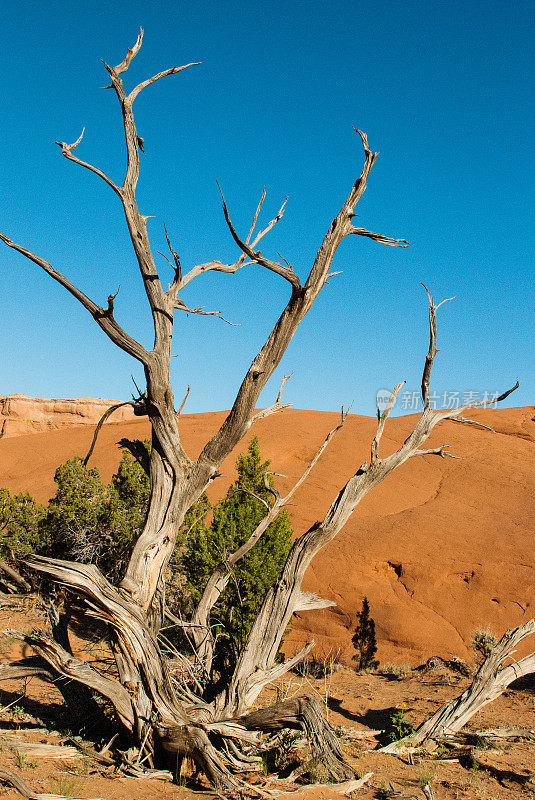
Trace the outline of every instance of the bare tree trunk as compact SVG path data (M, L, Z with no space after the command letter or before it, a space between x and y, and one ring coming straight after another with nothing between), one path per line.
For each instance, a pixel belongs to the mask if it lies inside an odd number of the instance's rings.
M535 652L519 661L514 660L504 667L504 662L512 656L513 649L521 640L535 632L535 621L531 620L523 625L506 632L502 638L493 648L477 672L470 687L458 697L446 703L438 709L432 717L424 723L413 733L383 748L381 751L395 753L410 748L421 747L431 740L435 740L447 737L460 731L476 712L503 693L512 682L518 678L535 671Z
M315 698L306 696L296 698L254 711L240 718L240 722L247 730L276 731L288 728L302 729L310 743L314 755L320 759L329 772L333 779L340 781L348 780L355 777L354 770L345 762L339 742L332 728L326 720L320 702Z
M119 186L105 172L74 155L84 133L72 144L58 142L64 157L101 178L120 200L153 321L154 347L149 351L119 325L113 316L117 293L108 295L107 307L99 306L43 258L0 233L0 240L40 267L79 301L111 340L145 367L146 391L133 403L136 414L146 413L152 427L152 450L150 456L150 500L144 528L136 543L121 585L114 588L94 566L34 556L25 561L30 568L60 584L86 608L89 615L106 623L112 632L118 679L108 677L71 655L58 628L55 639L40 631L20 636L58 672L110 699L123 726L134 734L140 746L153 751L152 732L168 752L192 756L216 784L232 785L228 765L236 762L214 747L209 735L251 740L243 720L249 725L301 725L316 748L324 749L333 775L347 775L334 735L310 699L266 714L247 715L263 686L286 672L310 651L312 643L282 665L274 662L290 615L299 610L325 607L331 603L301 590L304 572L316 554L338 534L363 497L410 457L448 454L444 448L422 449L434 426L444 419L463 421L461 411L483 402L435 412L430 408L429 383L436 347L436 308L429 293L430 342L422 379L423 415L401 448L386 458L379 458L379 444L387 418L403 384L396 385L386 409L378 415L377 434L372 442L369 461L361 465L335 499L325 516L294 543L279 581L268 592L228 686L211 702L206 702L186 683L174 684L157 641L165 604L165 572L186 512L218 474L222 464L257 419L282 410L281 391L273 407L254 414L261 393L280 362L296 330L328 280L337 248L346 236L359 235L388 246L404 247L409 243L354 226L355 208L366 188L367 181L378 154L371 151L366 134L356 128L364 149L364 166L325 235L304 283L288 262L273 262L255 248L282 218L285 204L263 230L255 230L265 197L264 191L245 239L236 232L223 196L223 213L231 235L241 252L234 264L214 260L194 266L185 273L165 229L175 277L164 291L149 242L146 217L139 212L136 195L143 141L136 129L132 105L141 91L162 78L178 73L194 64L167 69L138 84L127 95L121 78L142 46L143 30L118 66L105 65L121 109L127 155L125 178ZM287 281L290 295L285 308L244 376L230 413L194 462L181 445L179 426L169 375L174 311L223 318L221 313L189 308L180 296L189 283L208 270L231 274L253 263ZM207 634L210 613L228 580L228 566L218 565L190 622L200 661L206 668L213 654L213 643ZM277 497L252 538L230 557L234 564L252 547L298 486L285 498ZM336 430L331 432L299 483L303 481Z

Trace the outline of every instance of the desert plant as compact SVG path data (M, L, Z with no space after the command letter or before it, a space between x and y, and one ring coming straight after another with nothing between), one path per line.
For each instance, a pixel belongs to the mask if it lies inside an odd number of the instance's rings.
M416 780L420 788L424 788L428 784L432 783L436 777L436 773L428 768L424 768L416 775Z
M377 670L379 674L394 680L402 680L410 674L411 668L409 664L400 664L384 663Z
M483 660L487 658L493 647L497 644L498 638L488 629L477 628L474 633L471 645L475 652L478 659Z
M375 623L371 616L369 602L365 595L362 605L362 610L357 613L357 624L355 632L352 638L352 642L356 652L353 658L357 664L357 671L368 669L375 669L379 663L374 657L377 651L377 644L375 630Z
M75 798L79 791L79 782L73 777L69 775L62 775L50 778L50 786L53 792L59 796Z
M239 456L236 463L237 478L221 502L213 508L213 519L209 526L198 524L188 533L181 562L192 599L197 603L201 599L209 579L215 569L248 540L264 517L275 494L273 479L268 472L270 460L262 461L259 439L255 435L250 442L246 452ZM230 567L228 582L210 616L209 624L218 629L212 665L219 675L228 675L234 668L267 591L277 579L289 553L292 541L292 530L287 512L283 510L267 528L259 540L240 561Z
M45 513L45 508L36 502L27 492L13 495L5 488L0 488L0 558L9 561L15 561L31 553L38 551L43 545L43 533L40 528L40 523Z
M389 725L387 732L389 741L395 742L414 732L414 728L410 722L406 718L404 709L403 708L396 709L391 713Z

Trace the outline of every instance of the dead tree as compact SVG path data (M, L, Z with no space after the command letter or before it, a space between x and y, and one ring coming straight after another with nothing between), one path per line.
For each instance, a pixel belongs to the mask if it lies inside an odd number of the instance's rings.
M224 197L223 212L231 235L241 252L232 265L214 259L185 271L165 231L175 274L167 289L163 288L148 238L147 219L138 208L135 193L140 171L139 150L143 146L134 121L133 102L151 83L193 66L174 67L158 73L126 92L122 77L141 48L143 31L118 66L105 65L122 111L127 154L126 175L120 186L100 169L74 155L83 137L72 144L58 143L65 158L101 177L120 200L153 319L154 349L143 348L114 318L115 294L109 294L107 306L99 306L44 259L0 233L0 239L48 273L80 302L114 343L143 365L147 388L134 403L135 413L148 415L152 429L150 461L151 492L145 526L133 550L124 579L115 587L94 566L35 556L27 558L28 568L62 586L85 612L110 626L118 677L106 675L71 656L58 640L39 630L24 638L52 669L88 687L111 702L120 721L140 748L153 752L154 740L159 737L165 749L192 757L215 783L231 785L230 771L248 764L246 750L259 745L256 731L288 724L301 726L317 748L323 748L334 778L343 779L352 775L338 753L326 722L320 724L316 706L308 701L277 706L278 722L273 719L274 709L248 714L264 686L290 669L312 649L313 642L283 664L275 662L281 639L293 612L326 607L332 603L300 589L305 571L315 555L337 535L362 499L408 458L431 455L448 456L444 447L427 449L423 446L436 424L449 418L464 421L462 413L469 406L437 411L431 409L429 387L432 363L436 353L436 307L429 294L430 343L422 378L423 412L412 433L395 453L380 458L379 444L390 411L403 384L396 385L386 409L380 414L369 458L340 491L323 518L295 541L279 580L267 594L228 684L216 692L207 683L214 646L207 620L229 578L230 567L250 549L297 488L283 498L275 494L273 504L251 538L215 571L192 618L184 623L193 642L200 671L190 680L173 680L158 641L165 605L165 573L184 514L218 475L222 463L255 421L284 409L280 392L274 406L254 414L259 395L276 369L301 321L311 308L329 276L337 248L346 236L363 236L388 246L405 247L408 242L354 226L355 210L378 154L371 151L366 134L356 129L364 149L364 167L326 233L304 282L289 264L274 261L261 254L258 244L282 218L284 206L262 231L255 232L266 193L261 198L245 237L234 228ZM180 412L176 413L169 373L174 311L220 316L200 308L190 309L180 296L189 283L208 270L231 274L251 264L258 264L289 283L289 301L243 378L230 413L195 461L189 457L180 441ZM332 430L298 484L303 481L337 430Z
M445 739L459 732L474 715L479 710L502 694L512 682L521 677L535 672L535 652L518 661L513 658L514 649L521 640L535 632L535 621L531 620L526 623L505 633L501 640L494 645L487 657L479 668L470 686L458 697L446 703L437 710L434 715L425 722L413 733L382 748L384 752L396 753L420 747L433 740Z

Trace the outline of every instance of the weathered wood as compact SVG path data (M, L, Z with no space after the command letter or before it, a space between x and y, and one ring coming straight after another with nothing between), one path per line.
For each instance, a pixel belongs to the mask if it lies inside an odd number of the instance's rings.
M239 723L249 730L276 731L286 728L298 729L303 731L310 745L314 755L320 759L332 777L339 781L349 780L355 778L353 769L345 762L338 739L332 728L326 720L320 703L316 698L305 696L281 702L268 707L253 711L239 718Z
M78 800L72 797L68 798L60 795L44 793L37 793L33 792L23 779L14 773L4 770L0 770L0 782L5 785L12 787L29 800ZM103 800L103 798L93 798L90 800Z
M30 592L32 588L31 584L19 574L19 572L2 560L0 560L0 571L4 573L19 589L22 589L26 592Z
M32 647L35 652L53 666L56 671L61 675L79 682L86 686L94 689L111 701L122 722L131 729L134 723L134 715L129 695L126 689L116 680L102 675L92 668L85 662L75 658L69 653L45 631L35 630L30 634L10 630L5 632L14 638L20 639Z
M42 679L52 681L55 675L47 667L46 661L38 657L31 658L18 660L7 663L0 663L0 680L7 680L32 677L38 677Z
M205 731L197 726L187 725L179 727L156 726L155 730L158 735L160 744L166 752L179 756L190 756L217 787L235 788L235 784L230 773L210 741Z
M517 678L535 671L535 653L507 665L503 664L511 655L511 651L521 640L535 632L535 621L531 620L515 629L508 630L491 651L477 672L470 686L459 696L441 706L430 719L425 722L413 733L382 748L383 752L393 753L425 745L428 741L447 737L460 731L473 715L484 706L499 696Z
M39 743L25 742L7 737L0 736L0 746L10 749L28 757L36 757L46 759L56 759L60 760L64 759L68 760L81 757L80 751L76 748L72 746L58 745L54 745L43 743Z

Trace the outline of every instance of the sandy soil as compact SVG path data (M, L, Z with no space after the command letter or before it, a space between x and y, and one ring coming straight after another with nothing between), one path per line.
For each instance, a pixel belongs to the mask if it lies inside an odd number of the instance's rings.
M378 742L371 732L390 729L393 711L402 710L407 721L416 726L429 716L444 702L461 693L470 681L448 671L410 672L400 679L374 674L357 674L346 667L323 679L305 678L291 673L277 684L267 688L258 704L264 705L299 694L313 694L324 702L330 720L340 734L345 755L360 776L373 772L367 784L351 796L368 800L390 797L385 790L393 789L405 797L424 798L420 786L430 782L437 800L526 800L535 797L535 740L512 739L493 744L481 740L478 747L442 750L438 754L416 755L411 760L377 752ZM21 776L34 792L49 792L82 798L105 798L109 800L144 800L148 798L181 798L185 800L221 797L200 784L182 787L156 780L118 777L112 768L101 767L85 757L51 758L17 752L19 743L70 744L69 719L61 705L61 696L53 686L32 677L25 686L22 681L3 682L0 691L0 702L3 707L15 700L15 705L0 714L0 770L7 770ZM521 687L512 688L473 718L468 727L472 731L499 727L535 729L535 685L533 681ZM342 796L332 788L300 788L287 782L274 780L268 786L283 792L281 800L330 800ZM28 628L36 623L35 612L6 614L5 610L0 621L3 626ZM86 743L103 743L98 733L94 731L83 736ZM265 785L266 776L249 775L248 781ZM289 761L296 755L307 758L306 749L289 752ZM3 796L10 799L21 796L8 789ZM370 735L365 739L354 737L364 732Z

